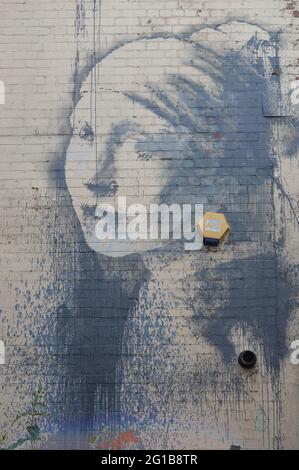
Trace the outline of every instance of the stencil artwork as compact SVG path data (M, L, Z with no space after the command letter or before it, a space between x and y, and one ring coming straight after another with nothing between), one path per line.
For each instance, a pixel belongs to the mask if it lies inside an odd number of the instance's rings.
M255 416L264 407L264 390L275 405L263 415L263 427L255 427L253 439L260 439L270 447L279 447L280 431L279 361L285 356L284 335L290 309L291 293L279 273L280 261L275 252L273 192L277 185L273 171L275 164L269 143L272 123L279 101L278 50L277 37L255 26L239 22L231 22L217 28L204 28L185 37L157 36L134 40L115 48L91 68L83 81L70 121L73 131L66 154L65 177L72 204L80 224L86 246L85 255L81 254L78 269L90 275L77 281L73 301L59 309L57 327L63 338L69 337L68 346L63 339L60 347L69 354L76 349L81 359L70 364L64 363L61 370L76 372L75 400L65 400L65 421L60 428L74 447L74 436L80 436L81 446L99 448L111 445L118 448L175 449L212 447L228 449L232 445L246 445L247 435L239 424L248 412ZM203 203L205 211L224 212L234 230L220 258L203 251L187 253L180 242L150 244L138 241L99 241L95 235L97 204L116 204L118 196L126 196L128 203ZM260 372L249 377L241 373L236 362L237 354L248 347L257 351ZM253 400L248 391L248 381L255 381L257 391ZM248 403L245 411L240 408L241 399ZM285 300L282 307L276 299L280 294ZM84 294L87 284L94 294Z

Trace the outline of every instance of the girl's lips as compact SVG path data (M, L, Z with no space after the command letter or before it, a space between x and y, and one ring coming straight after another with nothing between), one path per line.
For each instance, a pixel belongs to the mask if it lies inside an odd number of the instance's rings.
M113 180L109 182L105 181L99 181L93 182L95 181L90 181L87 183L85 183L85 187L90 191L97 196L101 197L114 196L118 191L119 187L118 183L114 180Z

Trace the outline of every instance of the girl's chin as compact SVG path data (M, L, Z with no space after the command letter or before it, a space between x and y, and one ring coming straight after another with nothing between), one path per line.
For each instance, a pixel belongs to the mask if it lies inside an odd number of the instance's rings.
M127 256L134 254L141 254L164 249L165 249L166 242L140 240L136 240L132 241L128 240L91 240L86 237L86 242L91 249L99 254L111 257L119 258Z

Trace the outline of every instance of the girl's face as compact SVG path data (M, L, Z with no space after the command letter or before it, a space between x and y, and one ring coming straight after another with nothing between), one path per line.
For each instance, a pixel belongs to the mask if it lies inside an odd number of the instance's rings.
M100 253L111 256L124 256L131 253L140 252L162 247L165 242L151 240L99 240L96 236L96 225L99 220L97 208L102 205L108 213L110 205L118 213L123 210L123 206L119 206L119 201L125 196L127 209L134 204L143 204L149 213L150 204L180 204L193 201L194 197L188 197L188 187L192 182L193 176L179 176L182 156L179 151L178 147L182 148L170 124L150 110L137 103L134 103L125 96L108 92L99 94L97 98L101 105L97 118L97 136L95 136L95 127L90 125L84 107L87 96L83 97L74 112L74 132L67 152L66 169L66 180L74 207L82 227L86 241L91 248ZM127 216L127 224L133 219Z
M126 207L141 203L149 213L150 204L203 204L205 211L234 212L235 228L245 231L244 223L256 217L257 207L265 196L256 193L257 185L266 184L265 191L269 189L265 173L270 167L266 142L268 123L262 112L263 80L251 65L247 65L247 76L241 58L220 56L210 51L206 52L191 41L158 38L136 41L116 49L90 71L81 89L81 97L72 115L73 135L66 156L66 182L87 243L90 248L102 254L119 257L138 252L161 248L170 241L118 239L116 226L116 238L105 240L97 238L96 231L101 218L117 221L116 214L122 215L123 207L119 206L119 197L126 197ZM259 133L246 131L254 126L258 123ZM242 217L242 206L249 215L245 221ZM98 210L99 206L106 209L102 212Z
M67 152L66 171L66 179L74 207L82 227L87 244L94 250L100 253L112 256L123 256L138 251L149 249L148 243L140 241L120 240L99 240L96 236L96 225L99 220L97 209L100 206L108 206L105 212L109 212L110 205L118 214L123 208L119 209L118 202L120 197L126 197L126 206L138 203L145 205L150 201L158 201L163 187L162 172L167 167L167 163L158 162L157 154L152 145L151 133L154 127L156 135L167 132L167 124L150 112L139 105L134 105L130 100L123 96L108 92L98 94L97 99L100 105L97 117L91 127L86 106L89 99L88 95L84 95L74 112L74 133ZM95 130L97 126L97 136Z
M213 85L213 79L201 77L197 68L184 65L184 60L173 56L174 47L192 57L195 49L183 41L171 39L164 41L170 46L163 54L168 57L173 67L154 67L156 50L148 49L148 43L152 48L156 45L155 41L138 41L138 47L130 44L111 54L93 69L85 81L81 90L81 97L72 115L73 135L66 156L66 182L87 243L94 251L111 256L122 256L135 252L140 252L162 247L166 242L151 240L99 240L96 236L96 227L99 220L98 206L109 206L105 212L112 213L111 205L118 212L118 198L125 196L127 207L133 204L142 204L149 211L150 204L199 204L203 202L198 194L199 178L195 173L193 160L199 158L202 151L202 143L192 135L193 118L188 117L191 107L195 105L196 91L191 88L198 83ZM189 88L189 96L186 102L181 99L180 94L183 83L176 79L182 80L186 76L191 83L184 86ZM177 75L181 68L184 73ZM124 76L124 69L128 72Z

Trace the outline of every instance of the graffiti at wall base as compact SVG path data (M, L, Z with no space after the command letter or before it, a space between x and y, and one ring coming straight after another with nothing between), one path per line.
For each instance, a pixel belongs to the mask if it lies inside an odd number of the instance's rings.
M43 390L40 387L32 396L28 405L23 408L22 412L21 412L15 416L11 423L6 425L0 436L0 450L10 450L29 449L34 450L42 447L47 439L47 435L44 431L45 425L50 417L45 399Z

